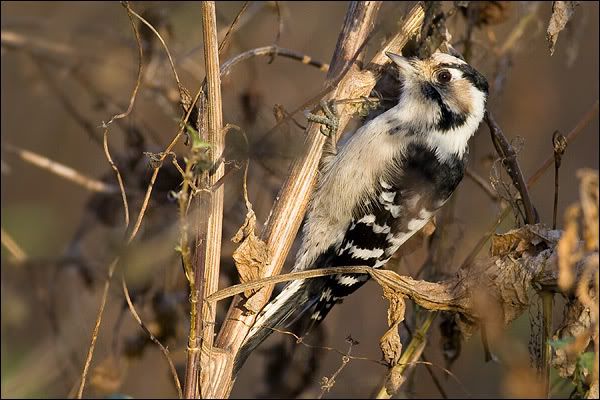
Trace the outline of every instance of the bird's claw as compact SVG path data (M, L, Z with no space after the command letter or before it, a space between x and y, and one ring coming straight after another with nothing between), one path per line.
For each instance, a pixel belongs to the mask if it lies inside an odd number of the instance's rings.
M308 120L309 121L321 124L320 132L329 138L337 132L339 123L339 119L335 110L330 105L325 99L319 101L324 115L317 115L306 111L305 115Z

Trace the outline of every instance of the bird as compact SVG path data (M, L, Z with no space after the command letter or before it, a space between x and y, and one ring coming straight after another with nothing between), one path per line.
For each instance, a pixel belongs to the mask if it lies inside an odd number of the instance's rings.
M406 57L392 53L386 53L398 70L400 93L394 106L364 123L340 149L324 150L316 186L309 204L302 231L302 240L292 271L353 266L383 267L405 241L421 229L448 200L463 178L468 156L468 141L475 133L484 116L488 92L488 83L484 76L460 57L437 51L427 58ZM367 274L340 273L321 277L291 281L258 314L235 359L234 374L240 369L251 352L276 329L282 329L301 318L309 322L308 331L323 320L335 304L354 292L370 278ZM313 120L335 129L335 112L322 102L324 115Z

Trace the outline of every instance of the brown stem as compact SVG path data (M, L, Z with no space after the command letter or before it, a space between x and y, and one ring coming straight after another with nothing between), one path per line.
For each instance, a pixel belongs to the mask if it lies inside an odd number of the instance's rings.
M543 383L543 389L545 394L545 398L548 398L550 381L550 376L552 352L550 341L552 339L553 313L553 304L554 294L550 291L542 291L540 295L542 299L543 309L543 323L541 339L542 340L541 347L542 352L541 353L541 375Z
M583 130L591 121L595 117L598 112L599 108L599 101L597 100L588 112L584 115L573 129L566 135L567 143L571 143ZM528 186L533 185L543 174L554 161L554 154L551 154L545 161L527 181Z
M500 201L499 197L485 178L478 174L474 170L467 168L464 174L468 177L478 186L489 196L491 200L496 201Z
M224 150L224 138L221 93L221 84L219 67L218 42L215 9L215 2L209 1L202 3L202 12L204 31L204 53L206 64L208 86L207 94L208 142L211 146L211 160L213 164L217 163ZM218 285L222 229L223 207L223 184L216 189L210 192L209 220L206 241L206 255L204 296L208 296L218 290ZM203 307L203 320L207 322L203 334L203 347L211 348L214 340L213 336L215 316L215 308L205 303ZM209 178L209 187L215 185L224 174L224 164L219 162L219 165Z
M190 299L192 310L191 314L188 356L184 394L185 398L194 398L204 391L203 383L210 379L209 361L214 339L214 329L216 313L215 305L201 300L218 290L223 212L223 184L217 190L202 192L197 199L200 218L196 240L196 255L194 259L194 285L191 290ZM207 105L206 110L208 129L206 140L210 146L210 154L212 165L218 165L204 184L211 188L223 175L224 169L223 163L217 163L224 150L224 140L221 93L221 84L219 66L218 42L214 1L203 1L202 6L204 52L207 86ZM197 311L201 306L201 314ZM200 381L200 390L197 389Z
M427 333L433 321L438 314L437 312L430 312L425 320L413 337L413 338L403 353L398 363L390 369L382 386L375 397L378 399L390 399L397 391L403 382L401 378L409 367L419 360L424 350L427 338ZM392 380L396 380L400 383L394 384L390 384Z
M552 137L552 142L554 150L555 179L554 180L554 198L553 221L553 229L556 229L557 221L558 204L559 190L559 170L561 165L562 157L566 149L568 143L567 138L561 135L559 131L555 131Z
M489 128L492 138L493 143L499 155L505 162L506 169L512 180L515 186L519 192L525 209L526 221L527 224L536 224L538 220L535 210L532 204L528 189L514 149L507 139L489 111L486 111L485 120Z

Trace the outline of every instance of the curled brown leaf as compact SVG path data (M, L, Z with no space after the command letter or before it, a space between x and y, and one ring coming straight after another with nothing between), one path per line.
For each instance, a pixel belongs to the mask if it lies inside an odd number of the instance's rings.
M552 13L547 30L547 39L549 43L550 51L551 56L554 53L555 47L559 34L565 27L575 12L575 8L579 5L580 1L553 1Z
M388 310L388 324L389 328L380 340L380 347L382 351L384 360L388 365L393 366L399 361L402 350L402 345L398 331L399 324L404 320L405 308L405 301L402 295L387 286L382 286L383 288L384 296L390 303Z
M503 234L494 234L492 238L491 256L502 256L510 253L514 256L521 255L526 252L538 252L536 246L546 246L541 249L555 245L557 240L556 236L543 225L538 224L536 225L528 225L521 228L511 230Z
M270 251L266 243L256 236L255 232L256 220L256 216L253 210L252 205L248 198L247 185L248 162L246 162L243 189L244 198L247 210L246 218L244 222L232 239L233 243L240 243L232 255L242 283L258 280L263 277L266 266L270 263L271 257ZM264 289L257 290L248 290L244 292L246 299L244 306L247 310L253 313L257 313L260 309L264 299L255 295Z

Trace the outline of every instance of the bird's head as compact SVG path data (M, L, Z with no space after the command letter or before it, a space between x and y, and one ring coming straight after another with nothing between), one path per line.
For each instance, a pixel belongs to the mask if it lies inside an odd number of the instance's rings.
M448 131L462 129L465 125L476 121L475 129L483 117L488 90L487 80L478 71L461 59L441 52L436 52L429 58L422 60L415 58L408 58L391 53L387 53L388 57L398 66L402 83L402 93L400 99L400 104L409 115L416 128L427 130Z

